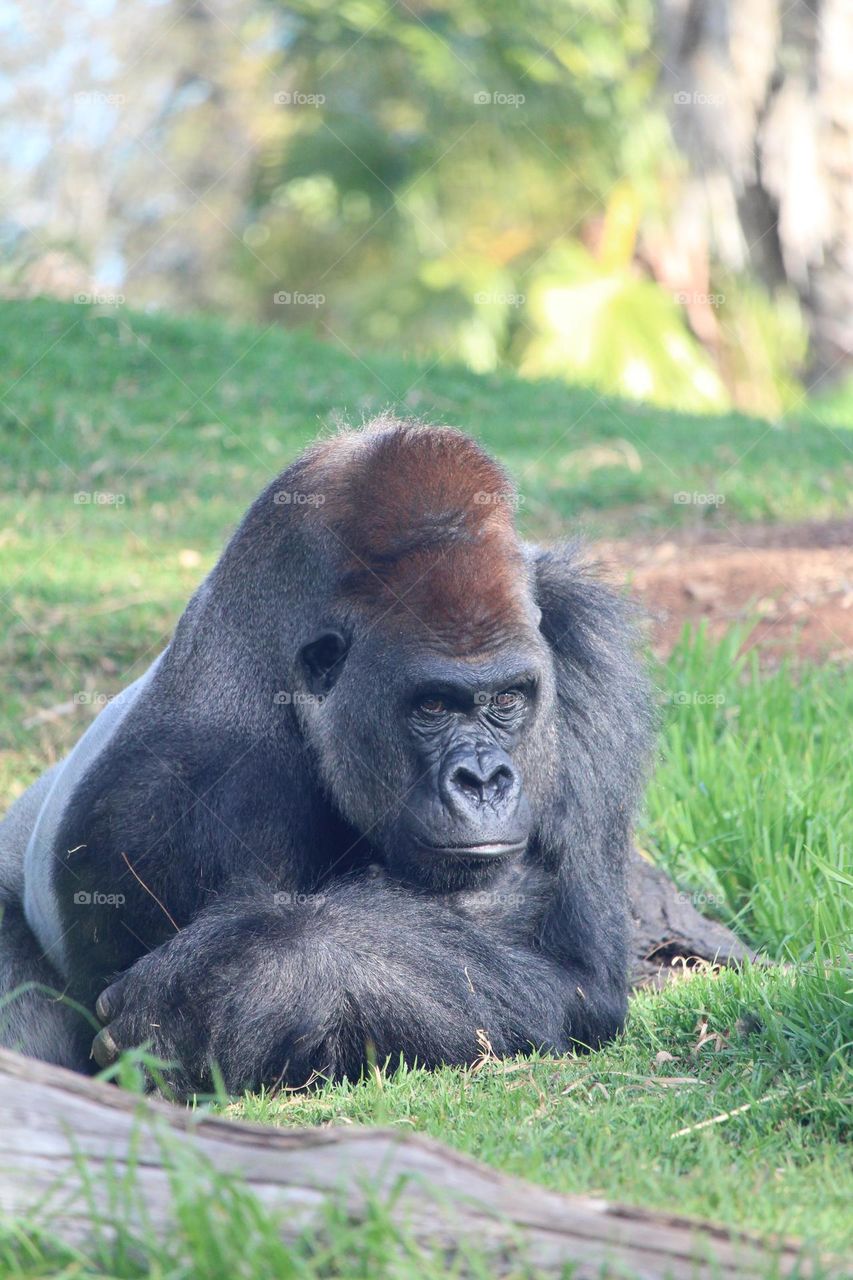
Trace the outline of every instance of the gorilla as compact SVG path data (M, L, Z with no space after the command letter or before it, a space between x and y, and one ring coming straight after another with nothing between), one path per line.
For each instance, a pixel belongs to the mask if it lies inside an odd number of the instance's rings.
M86 1072L109 1065L123 1049L145 1046L169 1065L164 1080L181 1097L223 1079L228 1091L360 1075L368 1063L466 1064L490 1047L496 1056L598 1047L619 1032L626 1012L628 956L625 869L651 741L651 703L629 618L620 599L594 580L571 548L544 549L521 542L515 529L516 492L501 467L463 432L385 417L317 442L261 493L181 617L170 644L143 676L110 701L70 754L20 797L0 827L0 1042L31 1056Z

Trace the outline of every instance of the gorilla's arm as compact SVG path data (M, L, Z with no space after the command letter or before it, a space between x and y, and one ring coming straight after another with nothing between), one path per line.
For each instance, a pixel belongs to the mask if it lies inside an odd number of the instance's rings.
M578 977L534 946L517 915L530 910L522 888L519 907L495 920L479 904L467 910L380 878L357 877L335 883L323 898L287 906L276 902L269 888L222 899L166 944L142 958L102 996L97 1012L109 1024L96 1043L96 1058L105 1066L119 1050L149 1042L157 1055L181 1065L165 1077L179 1094L210 1085L210 1061L216 1062L230 1091L279 1081L300 1086L314 1073L355 1078L370 1060L403 1059L427 1066L474 1061L482 1049L480 1031L499 1055L528 1051L532 1045L565 1052L574 1036L582 1041L603 1017L611 1032L620 1015L620 994L606 992L584 977L588 989L578 994Z

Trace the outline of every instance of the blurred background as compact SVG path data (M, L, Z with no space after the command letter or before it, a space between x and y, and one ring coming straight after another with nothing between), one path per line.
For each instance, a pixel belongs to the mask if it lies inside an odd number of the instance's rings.
M848 0L562 0L122 0L0 0L0 289L8 298L39 295L173 311L205 311L310 330L347 351L396 350L417 359L564 378L622 397L697 413L738 409L772 418L800 402L807 388L829 418L848 404L853 340L853 7Z

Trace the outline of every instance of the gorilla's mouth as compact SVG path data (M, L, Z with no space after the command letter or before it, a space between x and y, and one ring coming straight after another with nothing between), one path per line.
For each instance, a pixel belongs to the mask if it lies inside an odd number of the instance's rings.
M422 846L423 853L435 856L453 858L463 858L467 859L505 857L510 855L524 852L527 846L527 839L511 842L492 842L455 846Z

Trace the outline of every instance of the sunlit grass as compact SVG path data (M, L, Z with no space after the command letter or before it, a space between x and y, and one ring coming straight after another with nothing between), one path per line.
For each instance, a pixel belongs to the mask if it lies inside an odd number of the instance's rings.
M5 695L0 713L0 807L77 740L102 702L135 677L166 642L176 619L234 524L260 487L343 408L355 420L387 405L472 429L505 459L520 483L522 526L535 536L565 532L578 517L592 530L629 534L702 519L831 517L845 511L853 472L837 419L831 431L806 413L778 426L733 416L696 419L601 400L591 393L438 367L424 372L389 356L364 365L301 335L229 329L214 321L92 313L74 306L0 303L4 496L0 500L0 664ZM659 759L640 829L641 844L704 907L791 968L701 977L635 1000L623 1040L588 1059L485 1064L480 1071L404 1072L300 1095L256 1096L235 1104L240 1115L281 1124L385 1123L428 1132L506 1170L564 1191L590 1192L768 1231L793 1232L849 1255L853 1183L843 1142L850 1112L844 1053L851 1040L849 975L843 966L853 930L850 851L853 840L848 760L853 691L848 675L833 666L762 673L739 653L740 635L712 644L701 634L686 638L657 674L662 719ZM138 1240L119 1257L96 1251L59 1255L31 1233L0 1245L0 1275L286 1278L452 1276L449 1260L414 1254L380 1210L361 1228L336 1215L303 1248L284 1250L274 1224L244 1193L223 1189L216 1202L188 1190L168 1241ZM725 504L704 510L672 503L678 490L725 494ZM74 502L80 492L113 498Z

